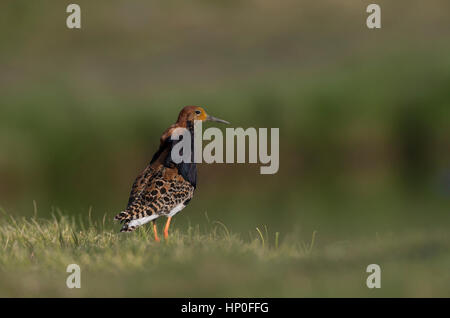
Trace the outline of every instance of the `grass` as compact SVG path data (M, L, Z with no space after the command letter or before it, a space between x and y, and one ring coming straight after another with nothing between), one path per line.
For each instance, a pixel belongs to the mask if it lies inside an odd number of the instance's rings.
M450 296L450 243L447 232L417 233L405 233L396 237L374 237L370 239L351 242L336 242L322 246L320 242L320 233L311 233L311 240L306 242L298 240L295 235L272 233L267 227L254 229L246 235L235 234L221 222L209 222L204 226L173 227L168 241L154 242L151 227L143 227L132 233L118 233L117 228L112 225L110 216L95 220L89 217L69 217L59 214L50 219L41 219L37 217L18 218L2 213L0 224L0 297L49 297L107 297L130 296L139 297L252 297L317 297L358 296L369 297L392 296L396 297L411 296ZM367 264L378 263L382 269L382 289L370 290L365 285ZM72 262L81 266L81 289L67 289L65 282L69 274L66 269Z

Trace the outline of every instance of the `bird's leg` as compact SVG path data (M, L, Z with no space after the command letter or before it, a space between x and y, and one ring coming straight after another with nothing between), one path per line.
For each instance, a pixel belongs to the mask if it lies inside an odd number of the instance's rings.
M170 222L172 217L168 217L165 227L164 232L164 237L167 241L168 237L168 232L170 224Z
M156 221L155 220L151 221L153 222L153 228L155 239L156 242L160 242L160 239L158 238L157 231Z

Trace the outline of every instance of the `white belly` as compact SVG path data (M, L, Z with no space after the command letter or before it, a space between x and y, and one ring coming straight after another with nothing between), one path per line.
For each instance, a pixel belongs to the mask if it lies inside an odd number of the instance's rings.
M159 217L159 215L150 215L152 216L147 216L139 219L133 220L129 222L128 226L133 226L137 227L147 223Z
M168 217L172 217L173 216L183 209L186 206L182 203L181 203L176 206L169 212Z
M137 227L147 223L161 216L162 215L155 214L154 215L148 216L138 219L130 221L128 225L131 226ZM171 217L173 216L183 209L186 206L182 203L174 207L166 216Z

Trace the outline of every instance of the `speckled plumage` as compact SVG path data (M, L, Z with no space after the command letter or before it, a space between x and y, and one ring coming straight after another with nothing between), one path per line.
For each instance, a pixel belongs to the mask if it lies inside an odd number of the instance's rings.
M128 226L130 221L153 215L164 216L168 216L173 209L180 204L186 206L193 196L195 187L184 179L178 172L176 167L172 168L166 167L162 165L153 170L150 164L138 177L131 192L129 203L127 209L116 216L116 220L125 221L121 231L133 231L137 226Z

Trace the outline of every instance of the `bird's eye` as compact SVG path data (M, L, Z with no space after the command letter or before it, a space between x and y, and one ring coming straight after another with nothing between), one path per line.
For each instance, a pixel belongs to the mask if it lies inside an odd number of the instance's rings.
M200 110L196 110L195 112L198 116L199 114L200 116L201 112Z

